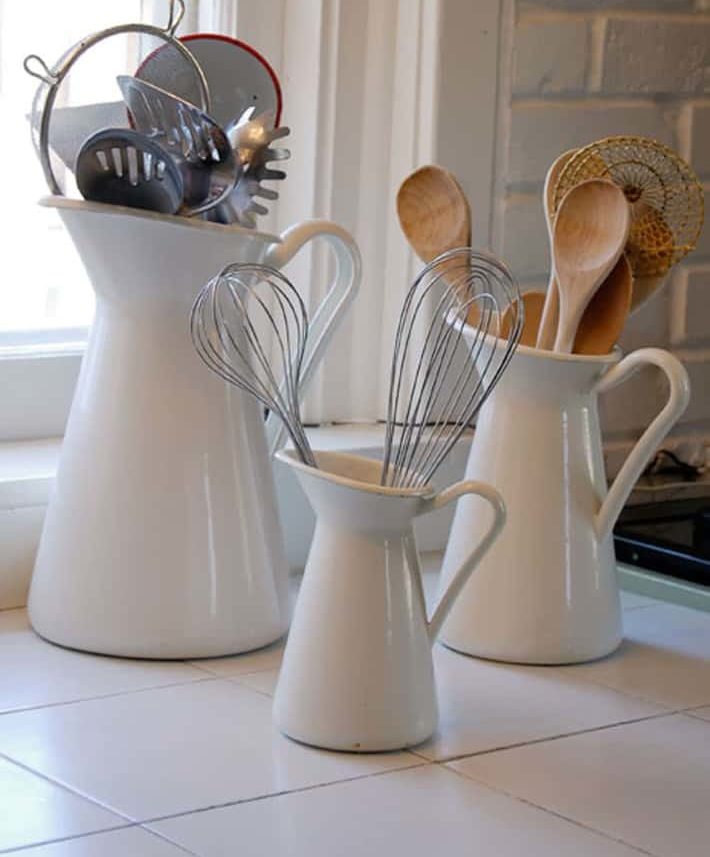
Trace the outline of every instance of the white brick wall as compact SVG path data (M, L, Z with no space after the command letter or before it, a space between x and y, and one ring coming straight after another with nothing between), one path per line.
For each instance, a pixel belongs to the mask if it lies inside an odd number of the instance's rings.
M546 169L560 152L608 135L629 134L651 136L673 147L691 162L707 189L706 205L710 206L710 0L541 0L533 2L516 1L508 38L503 38L502 79L506 88L501 94L503 141L497 163L499 197L494 231L497 247L527 289L546 282L549 262L541 194ZM686 363L693 386L691 407L673 434L677 438L704 438L710 445L710 224L704 231L696 251L672 274L664 288L630 320L621 345L626 351L651 344L671 349ZM607 439L616 446L634 440L663 403L666 383L649 369L609 395L602 406Z

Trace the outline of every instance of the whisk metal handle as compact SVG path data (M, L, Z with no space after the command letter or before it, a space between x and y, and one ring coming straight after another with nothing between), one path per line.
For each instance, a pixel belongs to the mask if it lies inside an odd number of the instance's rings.
M325 348L341 322L360 285L361 275L361 260L359 251L352 236L344 229L331 221L323 220L312 220L293 225L281 235L281 242L271 245L264 264L280 269L292 259L304 245L317 238L323 238L334 251L336 266L335 277L315 313L311 315L309 330L302 366L299 392L301 401L309 383L323 356ZM270 414L266 424L268 450L272 456L283 446L286 430L281 420Z
M430 499L424 513L438 509L466 494L475 494L488 502L493 512L493 519L482 540L469 554L453 575L448 586L441 596L428 624L429 639L434 643L445 620L455 601L480 561L490 548L505 524L506 516L506 508L503 500L498 491L486 483L475 481L461 481L444 490Z

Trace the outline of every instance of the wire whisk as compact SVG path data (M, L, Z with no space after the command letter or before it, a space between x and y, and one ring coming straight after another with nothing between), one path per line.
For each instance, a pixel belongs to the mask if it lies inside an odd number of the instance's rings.
M490 394L510 361L522 333L524 310L518 286L505 266L492 255L466 247L443 253L423 269L406 294L397 328L390 371L388 403L381 484L401 488L418 488L428 483Z
M289 280L278 270L261 264L235 263L227 266L203 287L193 305L190 318L190 330L193 343L203 362L219 377L253 396L282 421L302 461L310 466L317 467L301 420L299 400L305 347L308 335L308 314L303 300Z

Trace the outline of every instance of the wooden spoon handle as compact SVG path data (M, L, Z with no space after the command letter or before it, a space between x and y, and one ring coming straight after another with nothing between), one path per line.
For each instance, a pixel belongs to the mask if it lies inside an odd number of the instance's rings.
M556 279L553 272L551 273L546 294L536 342L535 344L537 348L541 349L552 350L556 336L559 316L559 293Z

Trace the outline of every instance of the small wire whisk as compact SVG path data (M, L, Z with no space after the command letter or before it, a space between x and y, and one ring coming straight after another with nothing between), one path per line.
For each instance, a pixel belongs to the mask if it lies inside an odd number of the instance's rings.
M219 377L253 396L282 421L302 461L310 466L317 467L301 421L299 400L305 347L308 335L308 317L305 305L297 290L281 272L269 266L249 263L235 263L227 266L203 287L193 305L190 318L190 330L193 343L203 362Z
M511 359L522 333L524 310L518 286L506 267L492 255L466 247L442 254L425 267L411 286L405 298L396 333L390 372L388 404L381 484L401 488L418 488L428 483L492 391Z

